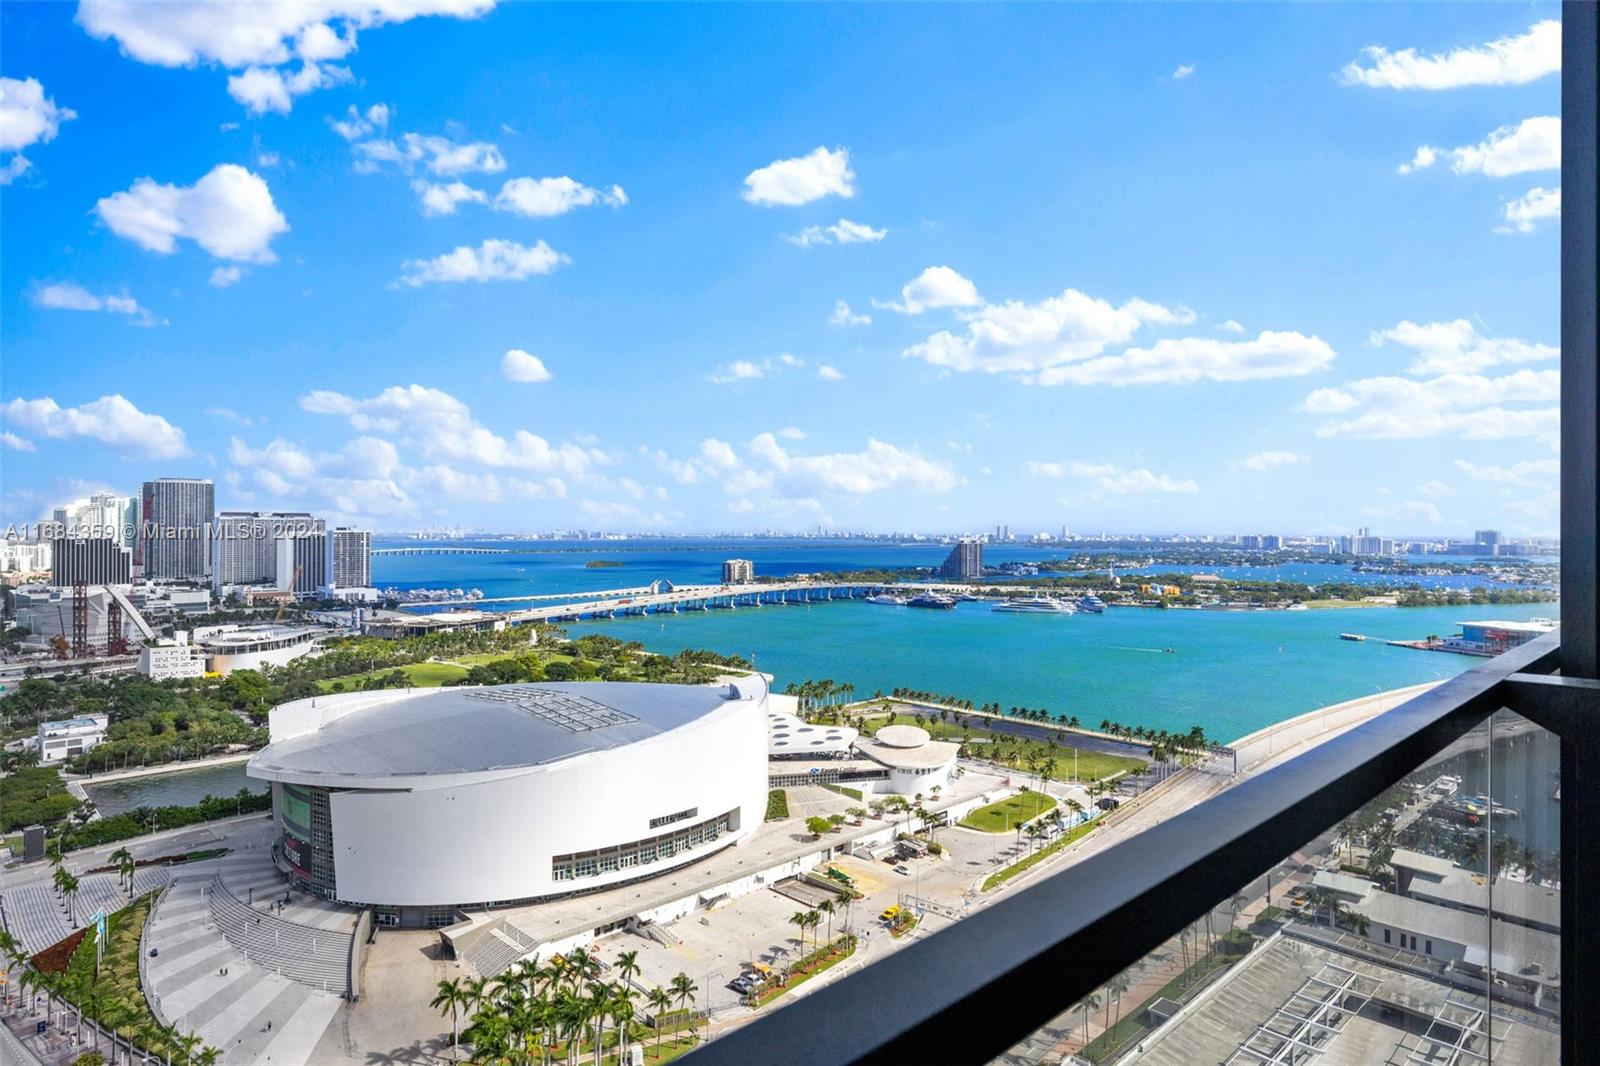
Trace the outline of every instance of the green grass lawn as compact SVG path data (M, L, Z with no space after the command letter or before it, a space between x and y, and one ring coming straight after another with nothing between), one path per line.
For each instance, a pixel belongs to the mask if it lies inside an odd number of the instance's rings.
M975 810L968 814L959 824L965 827L991 833L1008 832L1056 806L1055 798L1043 793L1028 791Z
M405 673L416 687L438 687L466 676L468 668L452 663L415 663L395 668ZM364 679L391 673L389 668L376 671L320 680L319 685L323 692L333 691L335 684L343 684L343 691L356 691Z
M1081 824L1068 831L1059 839L995 873L986 879L982 887L982 891L990 891L1061 850L1086 835L1101 823L1097 820Z
M1076 781L1096 781L1121 773L1132 773L1143 769L1146 764L1140 759L1062 745L1055 750L1056 767L1049 776L1050 780L1074 781L1074 752L1076 752ZM924 719L924 727L933 739L959 742L965 737L973 741L974 754L987 758L993 757L987 746L1016 739L1005 734L975 726L969 729L957 721L948 722ZM913 715L897 714L892 719L885 717L867 720L864 732L873 733L887 725L918 725ZM1020 764L1019 759L997 760L1014 769L1031 774L1031 768ZM1063 731L1061 736L1069 737L1070 733Z

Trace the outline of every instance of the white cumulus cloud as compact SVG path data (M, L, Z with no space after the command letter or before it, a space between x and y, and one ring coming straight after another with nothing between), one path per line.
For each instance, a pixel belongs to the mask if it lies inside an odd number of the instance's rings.
M1452 321L1421 324L1404 320L1392 328L1372 333L1370 339L1375 346L1391 342L1413 350L1416 357L1408 368L1408 373L1419 374L1470 373L1497 365L1523 363L1558 359L1560 352L1557 347L1513 338L1492 338L1479 335L1474 324L1464 318Z
M95 205L98 216L113 232L149 250L168 255L176 250L177 239L190 239L218 259L269 264L277 259L270 246L273 239L290 228L275 204L266 182L248 169L234 164L219 164L192 186L161 184L148 177L137 180L130 189L102 199Z
M50 396L32 400L15 398L0 409L8 426L51 439L89 438L149 458L174 458L187 454L184 432L160 416L143 412L120 394L112 394L76 407L62 407Z
M949 266L932 266L902 287L900 302L874 302L874 306L913 315L932 309L972 307L982 303L974 283Z
M553 445L547 439L522 429L507 436L494 432L477 420L463 401L439 389L415 385L390 387L375 396L363 399L325 390L316 390L300 397L300 408L310 413L345 417L358 432L396 434L430 461L471 463L479 466L538 472L582 478L606 459L602 452L573 443Z
M1527 368L1497 377L1455 373L1420 380L1394 376L1361 379L1336 388L1318 389L1308 395L1302 406L1308 413L1332 417L1317 428L1317 436L1380 439L1423 438L1452 432L1468 439L1498 439L1518 437L1552 440L1559 426L1559 373L1553 370L1537 371Z
M1037 475L1056 478L1069 476L1094 482L1100 489L1115 495L1140 495L1153 493L1176 494L1191 494L1200 491L1197 483L1189 479L1181 479L1165 474L1155 473L1146 468L1124 468L1113 464L1088 462L1075 460L1063 462L1030 461L1027 465L1029 472Z
M1449 159L1451 170L1456 174L1479 173L1489 177L1505 177L1530 172L1559 169L1561 162L1561 142L1560 119L1553 116L1538 116L1525 119L1513 126L1507 125L1497 128L1478 144L1447 149L1424 145L1417 149L1411 161L1398 167L1398 173L1407 174L1431 167L1440 159Z
M870 325L872 321L870 314L853 312L848 303L842 300L837 300L832 314L829 319L829 324L847 326Z
M1534 187L1521 197L1505 203L1502 208L1503 225L1497 228L1497 232L1511 232L1528 233L1534 231L1540 221L1561 218L1561 188Z
M443 136L406 132L398 140L386 138L355 142L351 149L357 155L356 169L369 172L380 169L383 164L392 164L403 172L410 173L419 165L435 175L451 177L468 173L497 173L506 170L506 160L496 145L488 142L457 142Z
M844 377L843 373L836 368L830 365L825 364L818 367L818 376L823 380L831 382L842 380Z
M1196 67L1190 64L1182 64L1175 69L1171 76L1173 80L1183 80L1188 78L1195 73Z
M1295 464L1308 461L1308 457L1302 454L1288 451L1270 450L1256 453L1246 458L1243 462L1245 468L1256 471L1265 471L1275 467Z
M407 260L402 265L402 284L415 287L430 283L506 281L524 280L532 276L548 274L570 261L569 257L552 249L543 239L528 247L510 240L486 239L476 247L462 246L435 258Z
M211 64L242 73L229 77L229 93L256 112L289 110L293 97L352 77L347 70L328 64L344 59L357 48L357 32L427 16L477 18L492 9L495 0L296 0L290 3L262 0L216 3L209 0L80 0L76 19L94 39L116 41L125 56L147 64L176 68Z
M461 203L487 203L487 194L462 182L435 183L419 179L412 182L412 190L417 193L423 214L428 218L454 214Z
M10 152L10 158L0 162L0 185L7 185L32 165L20 152L36 144L48 143L56 137L61 123L77 118L76 112L69 108L58 106L52 98L47 96L41 83L35 78L18 79L0 76L0 159Z
M524 383L539 383L551 380L551 374L541 359L523 350L510 348L502 357L501 364L502 373L507 380Z
M628 197L621 186L615 185L606 190L588 187L568 176L535 179L523 177L506 180L494 202L495 210L508 211L530 218L557 217L574 209L600 203L617 208L628 203Z
M751 172L744 180L743 198L750 203L763 205L798 206L832 195L848 198L853 197L855 173L850 169L850 154L847 148L830 149L820 146L806 156L779 160Z
M889 231L885 228L876 229L868 225L841 218L838 222L827 226L814 225L806 227L797 234L784 235L783 239L800 247L816 245L867 243L882 241Z
M1390 89L1446 90L1470 86L1493 86L1525 84L1561 70L1561 23L1555 20L1541 20L1520 35L1500 38L1479 46L1457 48L1446 53L1421 54L1413 47L1393 52L1376 45L1365 48L1360 59L1347 65L1341 74L1345 84Z
M35 306L47 309L113 313L127 316L132 324L144 326L165 325L165 321L143 307L131 296L114 294L96 295L76 283L70 281L38 285L31 294Z

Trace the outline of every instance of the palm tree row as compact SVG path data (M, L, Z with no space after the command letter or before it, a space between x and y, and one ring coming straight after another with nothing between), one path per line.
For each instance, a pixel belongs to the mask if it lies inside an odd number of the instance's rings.
M30 953L22 942L8 931L0 929L0 968L6 972L17 971L14 981L21 1004L32 1004L34 997L43 993L46 1019L53 1015L58 1002L72 1005L77 1015L80 1034L85 1017L106 1021L111 1031L113 1060L117 1052L120 1028L126 1035L121 1037L131 1052L147 1057L147 1052L154 1052L160 1057L159 1049L166 1043L178 1054L170 1056L170 1061L182 1062L187 1066L215 1066L221 1055L219 1049L205 1045L197 1034L181 1032L176 1026L162 1025L147 1017L142 1025L130 1016L120 1025L106 1008L112 1006L98 993L96 975L68 972L44 972L32 965ZM6 997L0 1004L9 1003L11 982L2 987ZM97 1025L93 1028L96 1049L100 1031ZM143 1046L134 1048L135 1039Z
M838 682L831 679L823 680L807 680L797 684L792 682L784 690L785 694L798 696L801 713L806 713L823 709L830 710L841 701L846 701L855 691L855 686L848 682Z
M475 978L439 981L431 1006L450 1018L452 1049L469 1043L473 1062L524 1064L553 1062L559 1049L567 1064L578 1064L586 1046L594 1064L600 1066L605 1053L607 1032L614 1032L613 1042L619 1061L624 1061L636 1026L636 1002L642 991L633 983L640 970L636 951L623 951L616 957L614 982L601 980L602 964L594 955L580 949L548 960L525 959L492 979ZM687 1012L699 988L686 974L679 973L665 989L657 987L642 993L655 1018L657 1058L663 1033L662 1014L674 1007Z
M1101 731L1126 740L1145 742L1153 746L1159 746L1173 753L1202 753L1206 751L1210 743L1202 726L1196 725L1185 733L1175 733L1162 729L1140 725L1129 726L1104 718L1099 726Z

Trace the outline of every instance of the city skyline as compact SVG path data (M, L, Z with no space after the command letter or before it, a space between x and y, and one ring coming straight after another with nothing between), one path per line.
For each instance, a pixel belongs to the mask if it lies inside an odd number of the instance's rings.
M6 332L3 519L26 524L101 488L130 496L158 476L212 478L218 510L303 511L382 532L455 524L511 533L562 528L696 533L768 529L1144 529L1456 537L1490 525L1522 538L1555 532L1555 430L1559 79L1555 5L1232 10L1219 8L955 10L931 27L903 9L727 9L714 25L678 9L640 9L628 27L588 9L501 7L473 0L401 21L376 4L334 5L351 17L261 28L250 8L126 24L115 5L8 5L0 12L7 240L0 252Z

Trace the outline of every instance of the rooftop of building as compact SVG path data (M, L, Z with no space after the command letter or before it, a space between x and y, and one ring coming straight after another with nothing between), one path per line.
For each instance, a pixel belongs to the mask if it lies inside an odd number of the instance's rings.
M616 749L674 730L760 691L750 685L690 686L621 682L576 682L445 688L420 692L354 693L296 702L302 710L308 702L332 717L317 728L273 742L249 761L252 776L326 777L332 785L340 778L374 778L478 773L544 765L590 752ZM357 708L338 715L338 700Z
M1492 945L1494 967L1506 974L1526 974L1532 966L1548 978L1560 972L1560 937L1555 934L1492 918L1486 914L1444 906L1425 900L1378 891L1351 905L1351 909L1362 914L1372 922L1443 943L1459 944L1465 948L1465 961L1474 965L1486 965ZM1445 958L1443 951L1435 950L1434 955Z
M915 726L895 725L881 728L875 737L861 737L856 740L855 748L863 754L880 763L895 769L923 771L937 769L952 762L959 752L959 743L931 740L927 731Z

